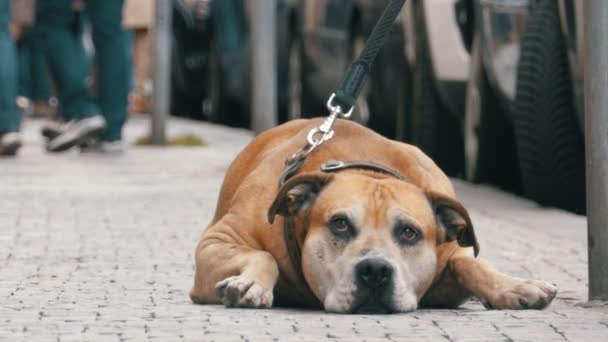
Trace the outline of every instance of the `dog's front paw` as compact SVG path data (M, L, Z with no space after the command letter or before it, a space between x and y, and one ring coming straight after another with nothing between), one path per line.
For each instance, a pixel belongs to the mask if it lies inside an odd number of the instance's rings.
M223 304L228 307L264 308L269 308L272 306L273 296L272 288L266 289L253 280L240 276L232 276L217 283L215 289L217 295Z
M543 309L549 305L557 293L557 287L545 281L533 280L518 280L506 286L499 288L495 295L483 302L484 306L489 309L509 309L513 310L530 309Z

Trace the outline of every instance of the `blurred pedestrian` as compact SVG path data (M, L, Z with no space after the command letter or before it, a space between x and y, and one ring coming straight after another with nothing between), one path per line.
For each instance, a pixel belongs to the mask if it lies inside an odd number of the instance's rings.
M51 115L50 98L50 92L49 75L44 56L36 44L31 30L24 34L17 43L17 47L19 64L19 95L28 100L31 108L31 115L34 117L47 117Z
M149 113L149 97L152 85L150 78L151 52L151 38L150 31L153 25L154 17L154 1L150 0L125 0L123 15L123 27L127 30L133 31L133 63L135 71L135 86L129 97L129 113Z
M37 7L36 43L40 45L56 83L63 114L69 122L59 128L47 145L47 149L52 152L64 151L78 145L82 145L94 139L100 139L98 145L101 151L110 152L123 151L122 128L126 119L130 72L129 59L127 48L128 37L121 25L122 20L123 0L55 0L51 1L41 1ZM82 16L85 9L92 26L92 35L95 53L97 72L97 98L90 97L86 79L89 74L89 64L82 40Z
M11 0L11 12L10 29L16 45L18 58L18 77L19 81L17 106L23 111L42 116L48 115L50 111L49 102L49 94L48 73L42 56L31 39L31 29L34 23L35 13L35 0Z
M11 14L11 5L10 0L0 0L0 156L11 156L16 154L21 145L21 141L18 133L21 125L21 113L18 109L16 103L17 91L18 93L17 56L14 40L9 29ZM15 35L19 35L21 27L13 26L12 30Z

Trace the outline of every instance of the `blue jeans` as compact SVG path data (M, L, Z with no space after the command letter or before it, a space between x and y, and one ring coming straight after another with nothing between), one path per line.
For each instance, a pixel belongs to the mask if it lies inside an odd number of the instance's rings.
M18 88L17 57L15 45L8 28L10 17L10 0L0 0L0 96L0 132L13 132L19 130L21 121L21 114L16 105L16 100Z

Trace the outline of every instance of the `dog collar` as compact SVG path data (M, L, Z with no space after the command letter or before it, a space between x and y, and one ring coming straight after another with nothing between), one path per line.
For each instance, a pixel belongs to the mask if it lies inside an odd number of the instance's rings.
M406 181L405 177L395 170L376 163L364 161L349 161L347 162L331 160L320 166L321 171L328 173L336 172L348 169L362 169L387 174L392 176L402 181Z

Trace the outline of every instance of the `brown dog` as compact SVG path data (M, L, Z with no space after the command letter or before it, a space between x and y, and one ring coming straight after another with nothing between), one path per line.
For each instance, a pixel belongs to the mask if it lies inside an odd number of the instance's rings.
M311 154L300 171L279 188L278 184L285 160L301 147L309 130L322 122L318 119L293 121L260 134L237 156L226 174L213 220L203 234L196 250L196 272L191 297L195 303L220 303L232 307L270 307L274 304L322 307L328 311L343 313L376 312L405 312L415 310L418 305L429 307L456 307L474 295L488 308L505 309L544 308L552 301L558 289L545 281L518 279L495 271L486 263L476 258L479 249L468 213L457 200L451 182L434 163L416 147L389 140L355 123L339 119L335 126L336 136ZM321 166L329 161L366 161L351 167L327 167L321 172Z

